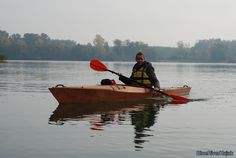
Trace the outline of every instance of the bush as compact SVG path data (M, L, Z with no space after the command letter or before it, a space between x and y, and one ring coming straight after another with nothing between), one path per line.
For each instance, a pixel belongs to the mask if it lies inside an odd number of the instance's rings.
M1 61L5 60L5 56L1 54L0 55L0 61Z

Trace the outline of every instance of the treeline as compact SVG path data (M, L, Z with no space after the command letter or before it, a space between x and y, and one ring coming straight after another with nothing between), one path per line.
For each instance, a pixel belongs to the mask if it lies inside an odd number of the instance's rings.
M188 45L181 41L177 42L177 47L166 47L150 46L144 42L136 41L125 40L123 41L116 38L113 42L113 46L109 46L107 41L100 35L96 35L92 43L90 43L83 45L71 40L65 40L51 39L47 34L43 33L42 34L26 33L22 36L19 34L14 34L10 35L5 31L0 31L0 60L4 58L14 60L75 60L86 61L91 59L96 58L103 60L118 61L133 61L135 54L139 51L143 51L149 61L164 61L187 62L236 62L236 41L229 41L218 39L199 40L193 47L189 47Z

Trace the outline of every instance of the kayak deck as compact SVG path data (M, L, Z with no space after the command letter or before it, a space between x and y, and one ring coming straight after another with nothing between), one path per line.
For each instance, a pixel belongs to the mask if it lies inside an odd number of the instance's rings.
M158 97L162 96L161 95L160 93L156 92L151 89L146 88L129 86L125 85L115 84L117 85L105 85L83 86L70 86L58 85L55 87L49 88L49 89L52 94L60 104L71 104L76 103L74 104L83 103L91 103L106 102L123 101L140 100ZM188 95L191 89L191 87L185 86L181 87L178 87L162 88L161 91L170 95L182 95L180 96Z

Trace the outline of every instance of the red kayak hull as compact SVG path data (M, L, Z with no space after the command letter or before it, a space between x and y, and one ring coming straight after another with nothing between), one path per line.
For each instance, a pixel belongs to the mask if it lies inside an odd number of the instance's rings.
M161 94L150 89L146 88L139 87L135 87L123 85L106 85L84 86L66 86L60 85L62 86L58 86L50 88L49 89L52 94L60 104L68 104L89 103L107 102L122 101L130 101L147 99L160 97L162 95ZM161 91L170 95L178 95L183 96L188 95L191 89L191 87L185 86L181 87L175 87L165 88L161 89Z

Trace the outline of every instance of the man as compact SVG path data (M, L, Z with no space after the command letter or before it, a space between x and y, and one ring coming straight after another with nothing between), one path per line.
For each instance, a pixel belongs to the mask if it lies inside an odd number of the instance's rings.
M119 78L119 80L120 80L126 84L131 85L141 86L144 85L149 87L153 87L158 90L160 89L160 85L155 73L155 71L151 63L146 61L145 58L144 54L142 52L138 52L135 59L137 63L134 66L132 70L132 75L131 73L130 79L128 79L122 76L122 74ZM138 84L139 83L141 84Z

